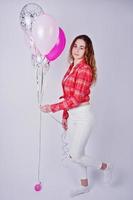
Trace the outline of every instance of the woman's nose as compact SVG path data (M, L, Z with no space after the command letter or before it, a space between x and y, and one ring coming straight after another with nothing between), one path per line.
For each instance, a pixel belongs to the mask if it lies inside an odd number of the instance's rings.
M78 53L79 52L79 48L76 48L76 52Z

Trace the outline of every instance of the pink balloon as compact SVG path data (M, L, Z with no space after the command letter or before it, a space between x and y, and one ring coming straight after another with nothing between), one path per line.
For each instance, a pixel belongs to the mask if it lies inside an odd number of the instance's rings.
M48 54L44 56L50 61L53 61L54 60L61 54L64 49L66 42L66 38L64 32L60 27L59 30L59 34L57 42Z
M36 46L43 55L48 53L55 44L58 38L59 33L59 29L56 22L51 16L44 14L45 15L40 15L33 24L32 27L32 33L33 39L34 41Z
M34 186L35 191L37 191L37 192L41 190L42 188L41 183L37 184Z

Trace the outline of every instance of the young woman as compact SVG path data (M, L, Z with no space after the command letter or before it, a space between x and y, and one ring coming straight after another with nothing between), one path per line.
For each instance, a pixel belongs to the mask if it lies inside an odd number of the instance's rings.
M90 95L90 91L91 87L96 81L96 66L94 52L92 42L90 38L86 35L78 35L73 41L70 47L69 58L70 56L71 64L63 78L62 82L63 92L63 97L59 97L65 99L64 100L55 104L50 105L46 105L40 106L41 111L46 112L55 112L63 110L62 126L66 130L66 134L68 134L70 139L69 152L69 159L75 163L80 167L81 174L80 181L80 186L75 190L71 191L71 196L75 196L79 194L88 192L89 188L87 176L87 166L93 166L101 170L106 171L106 178L109 178L110 172L109 174L110 165L106 163L102 162L96 161L93 157L85 155L85 148L92 129L93 123L93 115L91 112Z

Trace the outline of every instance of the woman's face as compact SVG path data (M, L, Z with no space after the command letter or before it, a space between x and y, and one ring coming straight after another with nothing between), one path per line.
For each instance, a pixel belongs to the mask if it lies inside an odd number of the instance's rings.
M86 47L85 41L81 39L77 39L74 44L73 48L72 49L72 55L75 61L76 60L80 60L84 58L85 52L85 45Z

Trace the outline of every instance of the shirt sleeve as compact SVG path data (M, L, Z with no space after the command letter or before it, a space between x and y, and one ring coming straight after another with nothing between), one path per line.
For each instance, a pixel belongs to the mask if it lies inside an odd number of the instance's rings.
M61 102L53 104L50 105L52 112L56 112L62 110L68 110L75 107L79 106L79 105L87 94L89 93L90 88L92 80L92 73L90 69L88 68L81 68L83 69L79 69L79 71L76 77L75 88L74 86L74 91L73 95Z

